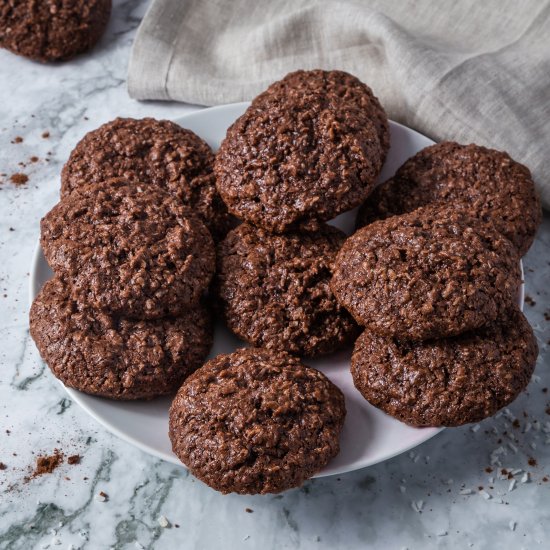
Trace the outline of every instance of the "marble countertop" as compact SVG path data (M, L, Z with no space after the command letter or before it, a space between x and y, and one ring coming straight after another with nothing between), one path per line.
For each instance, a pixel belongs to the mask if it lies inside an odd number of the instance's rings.
M222 496L197 481L184 470L150 456L111 435L69 399L41 361L28 333L28 290L31 256L38 236L40 219L58 199L60 168L74 144L87 131L116 116L175 117L197 108L179 104L134 102L127 95L125 80L130 46L147 2L116 1L108 32L93 54L59 66L40 66L0 50L0 461L6 468L0 470L0 549L58 548L117 549L151 548L230 549L250 548L299 549L327 548L426 549L437 548L512 549L548 548L550 529L550 412L550 298L550 217L546 217L533 247L524 260L527 298L525 311L536 332L541 352L530 387L508 410L475 426L447 430L413 451L372 467L346 475L310 481L303 488L275 496ZM37 455L50 455L57 448L67 456L80 454L80 464L64 463L50 474L32 477ZM14 185L9 177L17 172L29 176L26 185ZM499 465L514 473L502 475Z

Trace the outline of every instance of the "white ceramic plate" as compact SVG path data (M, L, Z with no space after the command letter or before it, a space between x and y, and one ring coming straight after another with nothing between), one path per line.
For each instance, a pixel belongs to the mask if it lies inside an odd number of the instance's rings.
M324 358L305 361L310 365L323 371L344 393L346 398L347 416L341 440L341 453L315 477L345 473L383 461L417 446L442 430L434 428L412 428L383 413L365 401L353 385L349 367L351 353L350 349ZM172 452L168 434L168 420L169 398L161 398L146 402L120 402L91 396L66 387L69 396L95 419L114 434L147 452L177 465L182 465ZM205 109L174 120L178 123L192 130L208 142L214 149L218 148L229 125L244 112L248 104L240 103ZM430 139L407 127L391 121L391 148L379 180L383 181L392 175L404 161L421 149L434 143ZM31 265L30 296L32 301L42 286L53 275L38 245ZM214 344L210 357L232 351L245 345L232 335L224 326L218 325L215 330ZM355 210L341 215L331 222L350 234L354 224ZM523 288L520 303L523 304Z

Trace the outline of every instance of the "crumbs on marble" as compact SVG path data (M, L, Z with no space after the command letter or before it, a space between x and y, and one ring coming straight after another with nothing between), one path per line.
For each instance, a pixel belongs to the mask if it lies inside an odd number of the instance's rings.
M165 528L169 528L171 525L169 521L165 516L161 515L158 519L158 524L159 522L160 527Z
M528 305L532 306L532 307L536 305L536 303L534 299L529 295L525 295L525 299L524 300Z
M252 509L247 507L246 509L245 507L245 512L249 513L253 513L255 511Z
M48 139L50 136L50 132L48 131L44 131L41 136L44 139Z
M13 184L18 186L23 185L24 185L28 182L29 178L26 174L22 173L15 173L10 176L10 180Z
M101 491L94 497L96 501L101 502L105 502L109 500L109 498L108 494L102 491Z
M6 464L5 464L2 462L0 462L0 471L6 470L7 468Z
M13 144L18 144L23 142L24 140L21 136L17 136L10 142Z

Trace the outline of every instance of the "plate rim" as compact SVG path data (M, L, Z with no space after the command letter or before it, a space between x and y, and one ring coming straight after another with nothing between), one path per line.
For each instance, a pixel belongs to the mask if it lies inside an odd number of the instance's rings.
M129 444L152 456L188 470L186 466L172 453L166 454L162 451L158 451L154 446L148 445L129 435L100 415L86 402L85 398L90 396L72 388L65 386L60 380L56 379L68 394L84 411L109 432ZM349 473L381 463L407 452L431 439L445 430L445 427L430 427L421 429L426 431L426 436L420 442L416 442L390 453L379 459L367 461L361 464L350 467L343 466L327 473L320 471L312 478L319 478ZM38 265L43 254L40 244L40 233L32 255L28 290L29 294L29 311L34 299L40 290L37 280ZM237 102L205 108L183 115L169 119L179 124L204 116L204 112L213 113L230 109L245 109L251 102ZM523 311L525 294L523 265L520 258L521 281L519 301L521 310ZM394 125L408 132L412 132L434 143L430 138L414 129L390 119L390 125Z

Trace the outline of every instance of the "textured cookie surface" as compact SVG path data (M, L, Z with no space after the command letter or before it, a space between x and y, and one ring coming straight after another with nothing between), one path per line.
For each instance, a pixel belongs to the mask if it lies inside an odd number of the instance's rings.
M515 245L522 256L532 244L536 230L541 221L541 207L529 169L516 162L506 153L475 145L462 145L452 142L443 142L424 149L403 164L394 177L376 188L359 211L358 225L362 226L376 220L412 211L427 204L440 203L465 208L469 214L491 223Z
M62 171L61 195L65 196L73 190L87 184L99 183L111 178L120 177L135 183L155 185L169 192L199 214L216 239L223 237L231 226L231 218L216 189L213 168L214 156L208 144L192 132L168 120L117 118L86 134L72 152Z
M72 300L67 285L56 278L47 282L32 304L30 315L30 331L41 355L55 376L68 386L87 393L122 400L149 398L175 392L187 376L201 365L208 353L212 343L212 334L209 312L201 306L190 307L181 317L147 321L138 321L114 317L102 312L78 304Z
M284 352L275 352L259 348L239 349L231 354L218 356L207 363L184 382L173 402L170 411L170 436L174 452L193 474L212 487L224 493L234 492L243 494L274 493L299 486L323 467L339 450L339 438L345 415L344 395L319 371L305 366L296 358Z
M322 225L317 232L274 235L244 223L228 234L226 238L218 247L217 293L220 298L224 318L230 329L241 338L255 346L282 350L301 355L314 356L332 352L347 344L357 333L357 327L351 316L336 300L329 286L333 261L346 235L334 227Z
M355 385L370 403L402 421L415 426L456 426L481 420L496 413L499 409L511 403L528 384L535 365L538 350L536 340L532 330L522 313L514 309L509 312L498 321L475 331L450 338L413 343L378 336L367 330L356 340L351 369Z
M41 245L48 262L55 272L72 283L72 298L95 309L102 309L128 317L147 319L157 318L167 315L178 315L197 302L209 283L215 269L215 248L210 234L202 222L175 198L160 189L128 183L121 179L85 186L62 199L41 221Z
M39 61L59 61L71 58L92 48L100 39L108 22L111 10L111 0L4 0L0 5L0 46L20 55Z
M516 302L520 279L519 261L516 250L509 241L489 225L485 225L461 211L446 207L434 206L419 209L414 212L373 223L359 230L346 241L337 256L331 287L337 298L353 315L358 323L381 335L416 340L454 335L479 327L495 319Z
M215 167L218 189L230 212L244 220L273 232L285 232L299 227L315 229L320 221L325 221L360 204L370 192L381 167L381 148L374 124L363 111L339 99L310 92L290 95L284 101L264 99L260 105L252 104L242 116L229 128L216 156Z
M390 147L390 134L387 116L382 106L370 88L356 77L346 72L335 70L330 71L320 70L298 70L287 75L282 79L270 85L266 91L254 100L254 104L261 104L266 97L282 99L292 93L318 92L326 96L336 97L352 104L358 108L366 112L375 125L381 146L384 159Z

